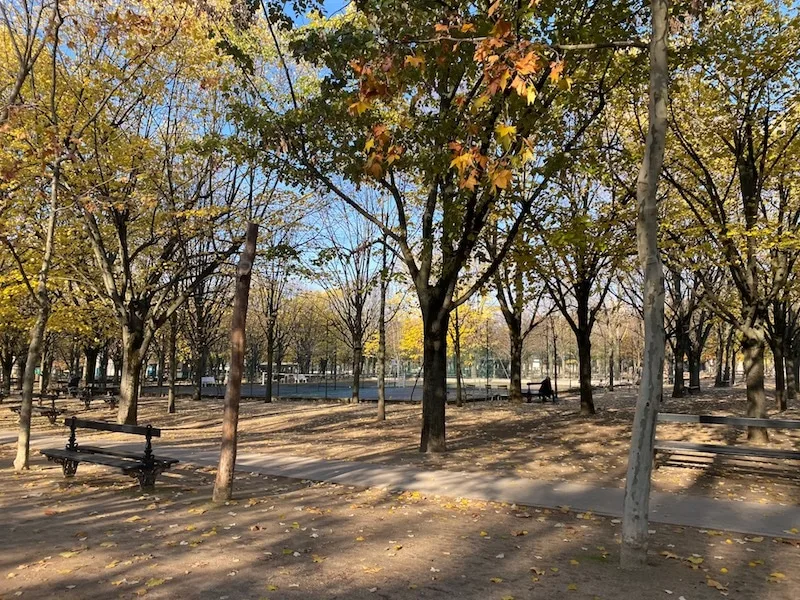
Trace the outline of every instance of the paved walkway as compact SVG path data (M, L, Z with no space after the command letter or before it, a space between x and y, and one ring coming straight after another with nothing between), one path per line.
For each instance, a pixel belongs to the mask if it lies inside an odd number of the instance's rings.
M500 476L487 472L465 472L434 470L360 462L317 459L283 454L239 453L236 466L245 471L307 480L322 481L354 486L417 491L424 494L466 498L551 508L567 506L572 510L614 517L622 516L623 490L619 488L600 488L582 484L546 481ZM800 529L800 507L760 504L654 492L651 497L651 522L751 534L800 539L800 534L791 533L791 529ZM218 450L194 451L171 447L163 453L191 464L217 466ZM49 446L62 446L65 436L35 436L32 441L32 451ZM17 435L0 431L0 443L13 443ZM140 445L109 443L108 446L137 450Z

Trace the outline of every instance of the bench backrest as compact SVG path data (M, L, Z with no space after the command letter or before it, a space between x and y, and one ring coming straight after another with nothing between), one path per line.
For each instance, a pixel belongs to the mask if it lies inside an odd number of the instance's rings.
M800 429L800 420L796 419L774 419L739 417L733 417L709 415L702 415L671 413L658 413L658 422L691 423L717 425L726 425L746 427L759 427L779 429Z
M70 417L65 420L65 426L80 428L123 433L148 436L148 434L153 437L160 437L160 429L150 426L144 426L120 424L112 423L104 421L94 421Z

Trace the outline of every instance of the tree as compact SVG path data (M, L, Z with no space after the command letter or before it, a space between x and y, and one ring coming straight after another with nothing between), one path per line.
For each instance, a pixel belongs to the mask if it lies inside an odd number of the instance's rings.
M402 256L418 297L424 328L423 418L420 451L445 451L446 343L450 313L489 281L510 247L526 216L589 123L559 121L565 107L574 101L594 107L589 122L603 109L606 71L593 68L608 61L601 53L618 46L631 30L627 8L613 3L598 3L589 8L550 4L533 7L497 2L479 7L467 2L446 5L392 0L370 0L330 20L314 19L291 44L292 55L298 62L316 67L323 76L314 94L299 98L290 66L279 43L277 48L290 88L284 106L237 107L242 123L252 123L268 146L266 154L295 170L297 180L311 180L326 188L386 234ZM487 223L501 216L507 224L495 258L460 297L454 295L462 269L472 261ZM397 227L387 227L339 182L341 177L356 183L366 181L388 194L394 204ZM587 54L570 54L588 48Z
M364 344L374 330L379 318L380 304L374 293L382 284L380 279L383 268L374 246L380 243L378 231L370 222L353 216L345 209L340 213L335 213L327 224L327 247L320 251L316 264L320 268L318 278L328 294L329 303L335 318L333 323L352 351L352 402L359 402L360 380L364 354Z
M663 371L665 336L664 329L664 275L658 247L658 220L657 193L663 165L668 119L667 107L669 70L668 63L669 5L668 0L650 0L651 26L649 81L648 126L643 157L637 181L637 200L639 209L637 223L637 249L644 277L642 294L644 315L645 341L642 372L633 424L623 507L622 539L620 562L622 569L632 569L646 564L648 543L649 501L656 419L663 393Z
M245 246L237 266L231 334L230 372L225 396L220 457L212 498L215 503L222 503L231 499L237 448L237 437L239 408L246 341L246 325L252 268L255 261L258 226L254 223L248 223Z
M532 331L542 323L543 317L538 312L544 292L544 287L539 286L538 277L531 277L532 263L535 259L535 254L531 250L527 239L522 236L508 254L495 273L494 278L495 293L504 319L508 329L510 350L510 374L509 401L521 404L523 400L521 385L523 349L525 341ZM495 250L491 248L490 255Z
M630 250L624 217L628 204L628 192L613 185L609 188L591 179L591 173L583 174L574 171L561 177L556 192L560 201L552 216L537 224L537 229L541 238L541 258L538 262L538 273L555 305L565 318L576 338L579 358L579 374L581 414L588 415L595 414L592 390L591 334L615 276L626 261Z

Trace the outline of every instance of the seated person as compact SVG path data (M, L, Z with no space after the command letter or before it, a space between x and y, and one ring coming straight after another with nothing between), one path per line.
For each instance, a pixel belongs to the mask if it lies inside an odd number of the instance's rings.
M70 394L74 395L77 393L80 381L80 375L74 375L76 376L71 376L67 384L67 389Z
M541 383L539 390L539 396L542 398L547 398L554 399L553 389L550 378L546 377Z

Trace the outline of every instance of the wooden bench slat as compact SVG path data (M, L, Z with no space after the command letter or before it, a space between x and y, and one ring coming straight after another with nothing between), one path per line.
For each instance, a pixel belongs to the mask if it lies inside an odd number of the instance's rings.
M73 417L66 419L64 424L69 427L74 419L76 427L80 428L114 432L126 433L140 435L147 435L148 429L153 437L160 437L160 429L153 427L148 428L143 426L119 424L103 421L96 421L80 419Z
M699 452L717 454L756 456L768 458L772 458L800 460L800 451L785 450L748 446L733 446L687 442L666 440L656 440L654 446L654 450L668 451L673 450Z
M734 417L710 415L702 415L675 413L658 413L658 422L691 423L697 424L720 425L727 425L745 427L761 427L779 429L800 429L800 419L772 419L741 417Z
M77 452L91 454L102 454L140 460L142 459L142 454L118 450L114 450L92 446L84 446L82 445L78 447ZM178 463L178 459L167 457L154 455L153 460L159 463L172 465Z
M137 469L142 467L143 463L141 459L135 460L119 458L97 454L85 453L59 449L45 449L40 452L47 457L56 457L64 459L72 460L76 462L86 462L104 465L122 469L124 471Z

